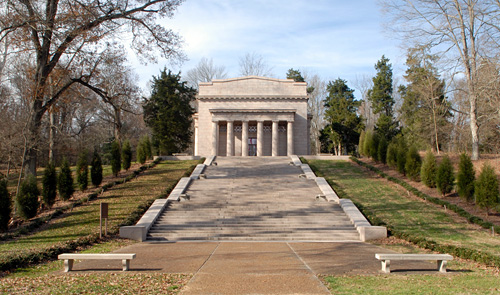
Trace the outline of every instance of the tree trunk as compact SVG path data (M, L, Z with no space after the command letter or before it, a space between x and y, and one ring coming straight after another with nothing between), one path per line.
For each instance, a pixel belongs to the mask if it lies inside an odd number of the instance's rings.
M114 114L114 122L115 120L114 128L115 126L114 130L115 140L121 145L122 138L121 133L122 126L121 119L121 112L120 108L116 107L113 104Z
M478 130L479 128L477 120L477 115L476 98L474 94L471 94L469 99L470 103L470 126L471 130L472 148L472 152L471 159L474 160L479 160L479 143Z

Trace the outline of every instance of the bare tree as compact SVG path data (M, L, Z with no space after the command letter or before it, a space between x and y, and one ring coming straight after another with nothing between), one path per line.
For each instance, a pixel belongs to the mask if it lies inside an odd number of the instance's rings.
M374 114L371 102L368 98L368 92L373 86L373 81L371 76L365 75L360 76L356 76L354 83L353 81L354 88L361 92L362 98L361 96L362 101L360 106L358 110L360 114L364 120L366 130L373 130L375 126L375 123L378 118L378 116Z
M389 27L402 36L409 47L418 45L436 50L442 55L448 57L450 61L459 61L455 65L457 70L464 75L467 83L467 93L469 105L469 117L472 146L472 159L479 160L479 140L478 107L481 99L478 87L478 69L482 59L488 59L492 45L499 43L498 30L494 31L498 26L498 15L499 1L463 0L384 0L383 4L388 17L392 19ZM495 55L499 51L495 48Z
M8 0L0 3L0 42L5 42L8 38L15 41L10 44L11 53L24 52L31 52L34 68L31 78L33 85L27 96L30 105L29 118L26 127L26 149L23 169L25 173L36 174L37 156L42 118L49 109L71 85L92 74L92 68L84 68L86 60L98 57L100 50L110 42L113 35L124 34L127 28L132 36L132 47L139 56L153 61L158 50L165 58L180 58L180 39L178 35L158 24L157 17L170 17L182 1L178 0L127 1L111 0L67 1L49 0L42 1ZM69 68L74 65L80 69L77 79L63 79L55 87L53 96L48 96L48 79L57 67Z
M198 82L209 82L215 79L224 79L228 76L226 70L224 66L215 66L213 63L213 59L208 59L203 57L197 65L196 67L188 71L186 75L186 80L191 87L198 89Z
M261 76L268 77L272 76L272 69L265 61L262 56L254 52L245 54L245 56L240 58L239 61L240 70L239 74L242 76Z
M316 154L320 154L321 144L319 139L321 130L325 127L324 113L325 109L324 105L327 94L326 85L328 84L324 80L317 75L310 77L306 74L304 74L304 78L308 84L308 89L314 89L307 95L309 96L308 105L308 113L312 115L311 124L311 134L310 132L311 140L311 151Z

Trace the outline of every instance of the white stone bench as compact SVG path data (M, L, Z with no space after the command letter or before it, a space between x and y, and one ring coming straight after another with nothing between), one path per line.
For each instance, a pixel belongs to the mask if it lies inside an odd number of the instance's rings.
M437 261L437 267L439 272L446 273L447 260L453 260L453 256L446 254L375 254L375 257L379 260L381 260L382 266L382 272L386 273L390 273L390 260L416 260L433 261Z
M123 271L129 270L129 263L131 259L135 259L136 254L115 253L102 253L104 254L94 253L85 254L79 253L66 253L58 255L58 260L64 260L64 271L67 272L72 271L74 259L85 260L91 259L98 260L122 260L122 267Z

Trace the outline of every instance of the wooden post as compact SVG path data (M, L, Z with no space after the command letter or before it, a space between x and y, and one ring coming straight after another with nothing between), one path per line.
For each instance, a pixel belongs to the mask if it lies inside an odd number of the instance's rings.
M102 238L102 219L105 219L105 235L107 235L107 227L108 209L108 203L100 203L100 238Z

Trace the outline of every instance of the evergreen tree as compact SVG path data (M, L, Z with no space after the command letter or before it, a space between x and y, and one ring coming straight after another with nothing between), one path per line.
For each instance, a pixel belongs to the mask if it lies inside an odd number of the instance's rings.
M415 181L419 180L420 171L421 171L422 160L415 145L412 145L408 151L407 154L406 158L405 167L406 175L411 179Z
M481 173L478 178L476 184L475 192L476 192L476 204L482 208L486 208L489 215L489 209L494 207L498 203L500 194L499 191L499 186L498 179L493 169L490 165L486 163L483 167Z
M460 156L459 167L457 177L457 191L460 197L468 201L472 201L474 196L475 176L475 172L472 161L468 155L463 152Z
M100 156L97 150L95 148L94 150L91 165L91 172L90 170L91 177L91 181L94 186L97 187L102 183L103 178L103 174L102 161Z
M358 152L361 156L365 156L363 148L365 139L365 132L366 131L362 130L360 135L358 147Z
M121 169L121 155L120 146L119 142L115 141L112 142L111 151L111 164L112 172L115 177L118 176L119 173Z
M378 160L384 164L388 163L387 162L387 153L388 145L387 140L383 137L381 137L378 144L377 156Z
M361 117L357 113L360 102L354 99L354 90L350 89L346 83L346 81L339 78L332 82L330 81L327 86L328 95L325 100L325 119L335 135L336 143L334 140L334 145L339 146L339 150L345 150L349 154L355 152L356 145L359 141L360 132L364 129Z
M38 188L35 176L29 173L27 176L21 183L17 200L17 207L19 215L26 220L27 220L36 216L39 206L39 198L40 192Z
M373 133L370 147L369 148L371 157L374 161L379 162L378 153L378 148L380 140L380 138L378 134L377 133Z
M397 158L398 152L397 143L393 141L390 142L387 148L387 150L386 163L392 168L397 168Z
M437 169L437 165L435 157L432 151L428 150L422 164L421 171L421 179L424 184L428 187L431 188L435 188L436 186Z
M397 164L397 168L398 172L404 175L406 175L406 169L405 171L406 163L407 146L403 138L399 138L397 145L397 160L396 158Z
M306 82L300 71L301 70L295 70L292 68L291 68L287 71L286 78L288 79L292 79L296 82ZM306 90L308 94L312 93L314 91L314 87L310 86L306 88Z
M137 148L136 149L136 157L138 162L142 164L146 163L147 155L145 143L142 139L138 144Z
M380 59L375 66L377 73L373 79L373 87L368 92L368 99L371 101L374 113L380 115L375 125L375 129L379 135L389 141L398 133L397 127L397 123L394 119L393 109L395 102L393 95L393 79L392 66L389 62L389 60L384 56Z
M153 159L152 146L152 144L149 135L145 135L143 139L144 141L144 148L146 155L146 159L152 160Z
M372 142L373 140L373 132L369 130L367 132L366 130L365 136L363 148L363 152L367 157L371 157L371 150L370 150L373 144Z
M158 77L153 77L152 93L150 98L145 100L143 105L144 113L144 120L147 126L151 128L154 136L158 141L158 145L161 153L166 154L170 154L183 151L188 147L191 142L191 137L192 133L191 129L193 110L191 103L195 98L196 90L187 86L186 82L181 82L180 73L175 75L170 71L164 69Z
M84 151L80 153L76 168L76 173L78 186L81 191L85 191L87 189L88 185L88 161L87 159L88 155L86 151Z
M60 168L60 172L58 178L58 187L59 195L62 200L69 200L73 194L74 192L73 179L71 170L68 162L67 159L63 159L63 161Z
M429 54L425 48L421 47L409 49L406 63L408 68L404 77L409 85L399 87L399 92L403 101L401 108L401 119L405 128L405 137L411 142L420 146L430 146L435 150L439 152L441 142L447 138L448 127L451 123L446 119L451 116L445 94L445 83L440 78L437 69L432 65L437 61L437 56Z
M454 175L452 163L447 155L445 155L441 163L438 168L436 179L436 185L440 193L444 196L449 193L453 190L454 180L455 180Z
M50 161L44 172L42 180L42 195L43 203L46 207L51 208L55 202L57 194L57 174L55 165Z
M131 166L132 155L132 151L131 146L129 140L125 140L124 144L123 142L122 153L122 168L127 171Z
M6 230L7 232L9 222L11 218L11 199L7 186L7 179L3 178L0 178L0 230L5 232Z

